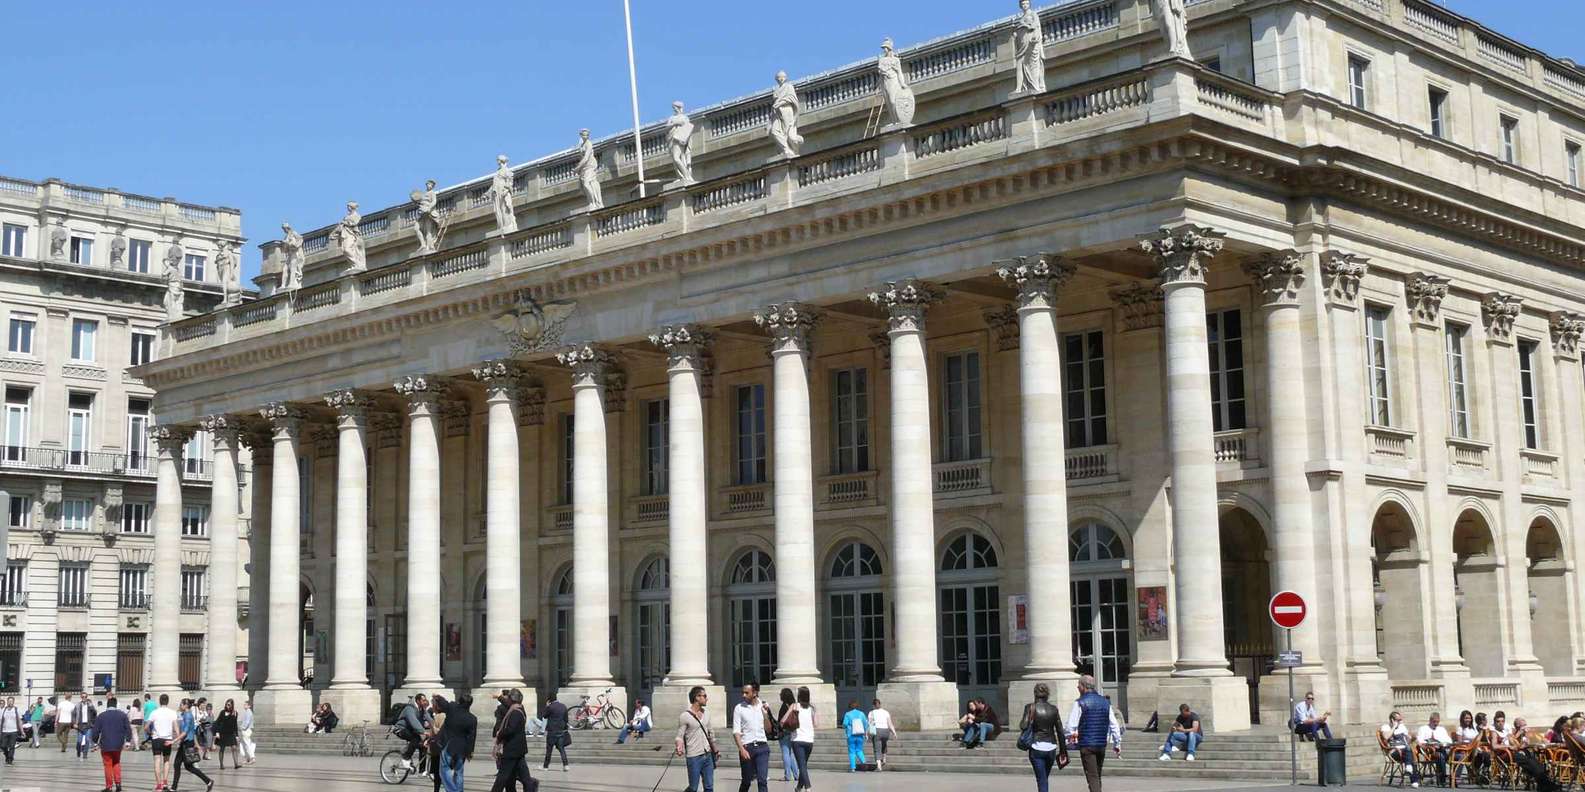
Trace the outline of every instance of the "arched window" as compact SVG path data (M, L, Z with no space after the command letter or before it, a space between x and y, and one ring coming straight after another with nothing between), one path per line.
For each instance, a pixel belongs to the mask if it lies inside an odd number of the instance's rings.
M732 585L773 583L775 579L775 566L769 555L761 550L754 549L746 552L740 556L733 570Z
M873 548L863 542L853 541L843 546L833 557L830 574L832 579L869 576L878 576L882 574L882 566L879 556Z
M653 559L643 567L639 577L639 590L646 592L665 591L669 590L669 560L665 557L658 557Z
M572 672L574 652L573 571L570 564L557 581L551 598L553 627L554 650L553 655L555 666L553 670L558 688L569 683Z
M1127 556L1122 541L1112 529L1098 522L1088 522L1076 527L1070 534L1070 561L1076 563L1122 560Z
M944 674L959 686L960 698L991 697L998 695L1001 668L1001 598L996 568L998 564L997 555L989 540L980 534L967 532L950 541L941 555L941 574L938 580L941 655Z
M971 570L998 567L996 552L988 540L976 533L965 533L950 543L942 556L941 571L946 572Z
M641 567L638 577L638 587L635 598L638 656L639 697L650 701L655 686L663 679L671 664L669 639L670 625L669 562L667 557L661 556L651 559Z
M770 555L760 549L749 549L741 554L733 565L730 580L726 590L729 619L728 645L731 653L731 674L733 687L751 683L766 683L772 678L776 664L776 627L775 568Z
M886 665L885 597L881 585L882 566L879 555L869 544L858 541L844 543L832 556L828 582L830 677L836 688L839 701L870 701L883 677Z

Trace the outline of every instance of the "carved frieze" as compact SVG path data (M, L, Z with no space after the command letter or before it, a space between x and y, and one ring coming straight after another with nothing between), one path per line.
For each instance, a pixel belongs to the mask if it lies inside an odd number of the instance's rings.
M1018 349L1020 340L1018 318L1018 308L1011 304L987 308L982 313L988 328L992 331L992 335L996 342L999 350L1005 351Z
M1113 289L1108 293L1118 308L1125 330L1130 331L1144 330L1162 327L1164 322L1164 302L1162 290L1155 283L1133 282Z

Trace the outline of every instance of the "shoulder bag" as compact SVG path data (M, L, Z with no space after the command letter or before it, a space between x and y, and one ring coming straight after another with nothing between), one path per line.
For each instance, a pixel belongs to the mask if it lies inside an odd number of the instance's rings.
M699 725L707 741L707 749L711 757L712 767L718 766L720 754L716 746L708 728L704 726L701 719L689 709L687 712Z

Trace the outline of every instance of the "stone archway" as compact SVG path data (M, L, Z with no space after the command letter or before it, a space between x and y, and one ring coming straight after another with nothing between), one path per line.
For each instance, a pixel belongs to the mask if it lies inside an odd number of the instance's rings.
M1425 571L1412 518L1399 502L1389 501L1380 506L1372 522L1371 537L1376 652L1392 679L1422 679L1429 676L1429 669L1422 590Z
M1466 509L1455 522L1453 533L1454 571L1454 592L1431 592L1432 597L1453 596L1457 615L1459 650L1474 677L1500 677L1505 675L1504 661L1503 618L1501 599L1503 589L1493 533L1484 515L1475 509Z
M1553 523L1544 517L1539 517L1530 525L1526 539L1526 552L1529 595L1528 611L1530 615L1534 648L1547 676L1563 677L1573 675L1572 641L1570 629L1565 556L1559 533Z
M1225 651L1235 674L1247 680L1249 685L1251 722L1259 723L1259 680L1274 659L1273 629L1266 609L1272 593L1269 546L1265 532L1258 520L1245 509L1234 507L1220 516L1220 534Z

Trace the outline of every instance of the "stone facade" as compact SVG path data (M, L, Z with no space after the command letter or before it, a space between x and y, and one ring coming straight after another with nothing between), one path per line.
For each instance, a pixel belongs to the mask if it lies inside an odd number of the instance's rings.
M417 256L408 205L364 216L367 271L310 231L302 285L282 286L282 247L266 242L262 300L173 324L165 357L145 370L176 425L218 415L271 424L273 463L255 466L255 538L267 534L271 586L254 588L254 612L270 611L261 710L295 724L308 697L523 683L538 693L652 695L668 709L686 684L809 685L824 703L879 695L906 727L945 725L971 695L1020 708L1032 684L1093 673L1132 721L1189 701L1217 731L1285 719L1268 665L1280 642L1264 611L1273 590L1304 593L1314 615L1292 635L1305 683L1343 721L1378 721L1389 707L1558 712L1585 704L1585 632L1573 559L1585 534L1573 512L1585 492L1585 379L1578 359L1585 216L1574 142L1585 136L1585 74L1419 0L1206 0L1188 5L1190 59L1172 57L1145 0L1093 0L1043 11L1045 90L1017 92L1012 19L894 53L914 95L912 119L876 124L876 61L799 82L801 149L787 153L767 132L771 93L692 111L691 175L650 196L592 208L579 179L629 197L639 155L662 178L670 164L663 131L593 142L594 171L572 149L514 168L516 230L498 230L488 177L439 192L449 246ZM303 586L336 604L334 653L319 655L308 691L294 666ZM366 393L366 424L332 413L325 395ZM373 657L370 680L332 660L361 646ZM352 531L368 553L338 552Z
M245 547L238 548L236 478L231 478L230 535L220 536L226 502L211 458L225 442L224 425L193 426L191 433L169 434L157 426L153 389L132 370L160 353L159 334L173 308L178 316L211 312L234 293L235 252L242 241L238 212L64 183L0 178L0 318L6 333L0 367L6 403L0 459L0 502L8 503L7 531L0 533L9 569L0 585L0 691L21 695L93 690L106 674L120 691L211 687L235 676L238 661L246 660L245 641L225 639L240 629L233 609L230 634L211 622L213 567L231 567L227 589L246 588ZM166 474L182 495L167 503L155 482Z

